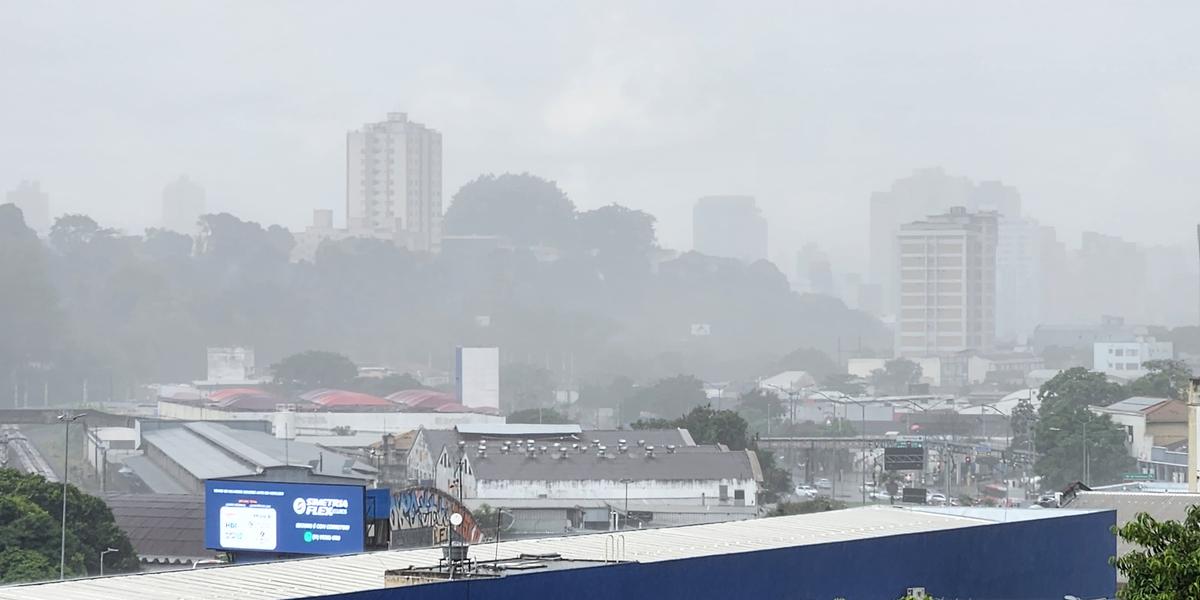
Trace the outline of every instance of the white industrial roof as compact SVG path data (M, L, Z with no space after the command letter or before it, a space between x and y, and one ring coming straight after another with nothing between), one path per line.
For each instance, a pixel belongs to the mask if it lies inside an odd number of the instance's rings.
M148 600L199 600L203 599L278 600L355 592L383 588L384 570L436 564L442 553L439 548L390 551L192 570L160 572L8 587L0 587L0 600L91 600L136 598ZM954 529L992 524L990 519L902 508L877 506L775 518L623 532L625 551L623 560L651 562ZM473 559L514 558L521 553L560 553L564 558L603 561L606 557L606 543L613 539L609 533L475 545L469 550ZM1070 511L1040 511L1043 518Z
M460 434L505 436L510 435L563 435L578 434L582 432L582 428L577 424L518 424L496 423L479 423L477 424L461 424L454 427Z

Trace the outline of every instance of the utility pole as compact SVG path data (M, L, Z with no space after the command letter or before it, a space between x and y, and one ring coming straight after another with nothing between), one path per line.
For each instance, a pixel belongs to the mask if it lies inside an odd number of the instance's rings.
M1188 413L1188 480L1189 492L1194 493L1198 492L1198 469L1200 469L1200 452L1197 428L1197 412L1200 408L1200 378L1193 378L1190 382L1187 407ZM1197 234L1200 235L1200 227Z

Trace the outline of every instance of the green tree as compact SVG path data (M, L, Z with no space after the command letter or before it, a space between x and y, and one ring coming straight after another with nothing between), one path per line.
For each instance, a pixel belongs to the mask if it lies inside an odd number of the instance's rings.
M776 366L782 370L792 370L805 371L817 381L823 381L840 372L839 366L827 354L815 348L803 347L794 350L782 358Z
M505 237L520 246L539 245L543 244L561 248L572 238L574 230L575 206L555 183L527 173L523 174L483 175L463 186L454 196L445 216L446 232L456 235L496 235Z
M1189 506L1183 522L1170 520L1158 521L1146 513L1140 513L1132 520L1114 529L1116 534L1129 543L1137 545L1138 549L1109 560L1125 577L1128 583L1117 592L1120 600L1174 600L1184 598L1200 598L1200 505Z
M1119 481L1122 473L1129 471L1135 464L1126 447L1126 436L1123 429L1112 422L1108 415L1098 415L1089 410L1089 405L1106 405L1122 395L1121 387L1108 381L1103 374L1080 369L1071 369L1061 373L1046 383L1040 390L1041 404L1034 429L1038 454L1034 470L1041 476L1044 489L1060 488L1073 481L1087 479L1086 484L1095 485Z
M47 363L54 358L54 350L61 332L60 327L61 314L58 308L58 296L48 276L45 253L35 233L25 226L21 211L11 204L0 205L0 284L4 285L0 297L0 352L0 377L6 377L16 369L35 363ZM16 382L9 382L4 389L11 390Z
M823 497L819 497L814 499L798 502L781 502L767 515L771 517L814 513L835 510L845 509L847 505L843 502Z
M1120 384L1108 380L1105 374L1078 367L1062 371L1043 385L1038 392L1044 409L1048 401L1053 406L1066 402L1074 405L1085 406L1089 405L1106 406L1126 397L1125 392Z
M1131 396L1143 396L1186 400L1190 381L1193 375L1189 366L1181 360L1153 360L1142 363L1143 368L1147 370L1147 374L1130 383L1126 388L1126 393Z
M909 393L909 387L914 384L919 383L922 376L922 370L919 364L904 358L898 358L884 362L884 369L876 369L871 374L870 380L877 393L895 394L900 395Z
M1010 448L1018 450L1034 451L1032 436L1037 419L1037 411L1034 407L1032 400L1028 398L1021 398L1010 414L1011 437Z
M355 377L348 386L350 390L382 397L401 391L423 389L429 389L409 373L402 374L389 374L383 377Z
M13 547L7 547L0 551L0 584L44 581L56 578L59 574L57 562L52 562L46 554L32 550Z
M553 406L556 384L553 374L546 368L524 363L508 363L500 366L500 399L501 409L511 413L529 409L547 408Z
M648 411L663 417L685 414L695 408L706 404L708 400L703 388L703 382L692 375L677 375L677 376L661 379L636 391L634 398L629 404L640 410ZM636 413L628 409L622 411L626 419Z
M821 386L823 389L836 391L851 396L861 396L866 394L866 383L859 377L845 373L832 373L821 380Z
M568 424L574 422L566 416L553 409L547 408L530 408L511 413L507 418L507 423L540 424Z
M292 390L309 390L319 388L348 388L358 374L357 366L346 356L334 352L310 350L288 356L271 367L276 384Z
M786 415L786 410L782 401L776 393L764 390L760 388L755 388L740 395L737 400L737 412L750 423L750 427L754 432L764 435L771 432L779 433L780 429L777 425Z
M62 487L39 476L22 474L14 470L0 469L0 553L12 549L27 549L43 556L52 564L56 576L59 559L59 515L62 499ZM138 558L126 536L116 525L111 512L101 499L85 494L73 485L68 487L67 558L66 571L71 575L97 574L99 570L99 552L110 547L119 549L116 555L107 557L105 571L113 573L135 571L139 568ZM41 563L25 554L12 554L8 559L19 563L22 567L36 571Z

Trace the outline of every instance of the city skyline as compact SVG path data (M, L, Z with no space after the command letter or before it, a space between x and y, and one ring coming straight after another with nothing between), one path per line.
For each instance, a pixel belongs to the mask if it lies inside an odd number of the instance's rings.
M699 196L728 193L754 194L780 242L772 253L791 254L814 242L849 271L866 272L851 232L867 227L866 197L919 168L936 165L975 180L998 180L1021 189L1028 216L1058 226L1060 239L1075 243L1086 229L1145 243L1190 243L1190 228L1162 228L1162 220L1200 221L1193 191L1200 183L1183 162L1196 151L1192 102L1200 86L1175 65L1195 59L1198 51L1185 26L1196 6L1158 12L1084 5L1089 25L1068 43L1056 33L1080 17L1070 4L1043 8L1037 29L1001 10L933 4L902 9L778 4L747 14L700 13L680 25L670 20L679 6L609 5L601 16L578 6L551 10L427 7L408 8L404 19L431 24L404 38L371 35L401 8L378 6L379 17L364 24L339 7L293 14L247 7L212 11L199 5L147 6L138 19L112 24L114 31L91 31L86 24L103 18L98 8L12 7L13 17L24 25L0 42L0 56L29 55L33 60L5 65L15 80L31 81L28 93L4 98L0 121L10 141L0 148L0 186L9 189L23 179L39 179L59 212L88 212L109 225L134 230L154 222L161 185L183 171L205 185L212 210L238 211L249 219L300 229L314 208L339 208L344 202L342 135L389 110L403 110L446 135L445 199L480 173L529 172L557 181L582 209L618 202L659 215L659 236L667 247L690 248L690 204ZM481 23L532 17L535 13L555 24L519 43ZM449 32L447 22L463 27L455 39L478 39L434 54L402 50L427 46ZM233 66L214 73L202 39L222 38L221 63ZM513 60L525 67L518 81L500 76ZM318 53L299 42L313 35L327 41ZM37 71L53 67L62 78L38 81ZM889 75L925 64L910 80ZM481 53L479 43L502 46L507 52ZM1132 30L1155 31L1154 39L1122 33ZM954 23L921 35L932 21ZM955 90L931 98L924 89ZM203 104L221 108L219 113L195 110ZM545 48L559 49L547 62Z

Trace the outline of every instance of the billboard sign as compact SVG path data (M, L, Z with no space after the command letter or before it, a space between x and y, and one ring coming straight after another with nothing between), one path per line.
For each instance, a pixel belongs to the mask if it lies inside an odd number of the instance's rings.
M364 486L225 480L207 480L205 484L205 546L211 549L234 551L315 555L345 554L363 551L365 538Z
M920 447L890 447L884 449L884 469L887 471L898 471L911 470L918 471L924 469L924 448Z

